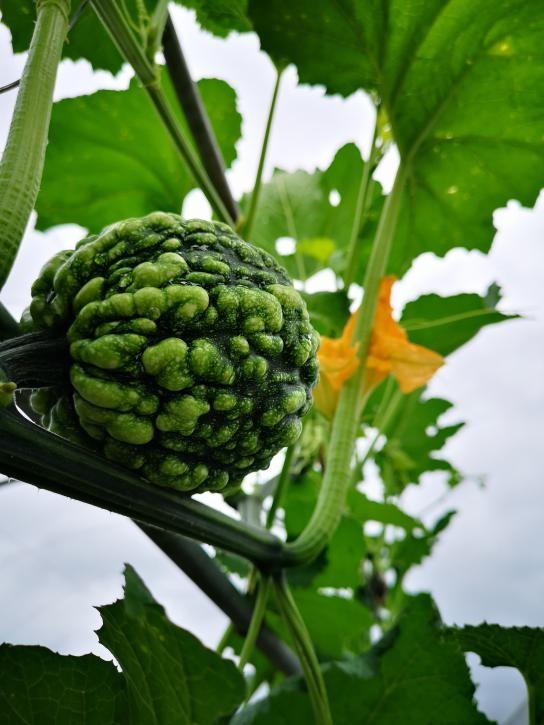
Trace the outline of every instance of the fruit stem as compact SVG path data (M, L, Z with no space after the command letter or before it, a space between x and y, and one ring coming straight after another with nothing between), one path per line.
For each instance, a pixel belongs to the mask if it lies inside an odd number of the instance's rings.
M2 239L0 243L0 290L4 285L14 261L39 191L44 163L57 69L69 22L70 0L37 0L37 18L27 59L21 80L7 141L0 165L0 227L2 231Z

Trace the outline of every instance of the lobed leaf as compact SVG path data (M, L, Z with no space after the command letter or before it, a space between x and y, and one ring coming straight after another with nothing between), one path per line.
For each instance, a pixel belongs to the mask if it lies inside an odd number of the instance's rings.
M434 294L424 295L406 305L402 313L401 324L408 333L410 340L417 344L428 347L445 356L450 354L470 340L485 326L517 318L519 315L510 315L499 312L495 307L501 296L498 290L492 289L492 296L488 295L482 297L476 294L461 294L449 297L444 297Z
M463 0L375 0L365 3L350 0L334 3L323 0L250 0L249 13L264 49L280 64L295 62L302 83L323 84L328 92L348 95L362 88L379 96L408 175L388 271L401 274L420 253L430 251L442 256L453 246L488 251L493 237L492 212L513 197L525 205L533 205L542 183L541 171L544 158L544 48L541 41L544 28L544 5L517 0L496 3L480 0L468 3Z
M451 635L464 651L473 652L480 656L483 665L489 667L513 667L519 670L525 680L528 690L529 706L534 722L544 721L544 629L524 627L503 627L497 624L484 623L476 626L467 626L460 628L452 628Z
M60 101L54 106L42 185L37 204L38 218L37 225L41 230L62 223L77 223L94 232L120 219L143 215L158 210L180 213L183 198L196 185L142 89L134 79L126 91L101 90L89 95ZM225 82L213 79L199 81L199 88L227 166L232 163L236 155L235 145L240 137L241 118L236 108L235 92ZM168 78L163 74L162 80L166 94L189 138L190 134L179 110Z
M135 725L152 723L198 723L203 725L215 723L219 717L230 713L244 698L244 681L232 662L222 659L214 652L205 648L193 635L171 623L166 616L163 607L156 603L142 581L128 564L125 569L125 598L99 609L104 624L98 632L100 642L112 652L122 669L126 681L129 721Z

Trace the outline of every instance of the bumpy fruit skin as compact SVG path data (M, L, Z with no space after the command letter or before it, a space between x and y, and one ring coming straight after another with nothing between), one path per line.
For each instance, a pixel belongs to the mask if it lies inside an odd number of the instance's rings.
M243 241L224 224L199 220L185 221L177 215L157 212L143 218L125 220L81 241L72 253L61 252L47 264L33 287L33 300L25 319L35 329L52 328L65 332L70 345L73 405L81 426L110 459L134 469L151 481L185 491L233 491L248 472L268 467L274 454L300 437L302 417L311 407L311 391L318 377L317 349L319 337L310 324L306 306L285 272L270 255ZM56 409L67 422L66 402L57 401ZM55 432L59 432L59 414L45 416L47 421L55 420Z

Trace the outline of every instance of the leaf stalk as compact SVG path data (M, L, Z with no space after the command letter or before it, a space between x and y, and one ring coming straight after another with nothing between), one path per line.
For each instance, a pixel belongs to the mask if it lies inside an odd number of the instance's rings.
M266 124L256 176L250 200L248 212L244 221L242 219L241 230L247 239L251 238L254 223L261 189L264 166L267 154L272 124L275 112L282 75L283 70L277 70L277 74L270 105Z

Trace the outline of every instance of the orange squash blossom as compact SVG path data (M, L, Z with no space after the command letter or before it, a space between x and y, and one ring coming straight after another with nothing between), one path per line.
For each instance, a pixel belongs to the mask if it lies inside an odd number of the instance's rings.
M444 358L436 352L410 342L404 329L393 319L390 298L392 286L396 279L393 275L381 279L378 302L366 364L362 395L377 385L389 374L393 374L397 381L402 392L408 393L427 383L439 367L443 366ZM322 336L318 356L320 364L320 380L314 392L314 399L317 409L329 418L333 416L343 383L354 374L359 364L358 343L354 344L352 338L359 310L353 313L345 326L342 336L334 339Z

